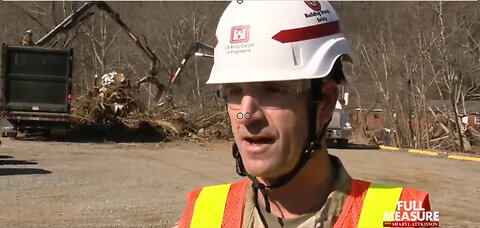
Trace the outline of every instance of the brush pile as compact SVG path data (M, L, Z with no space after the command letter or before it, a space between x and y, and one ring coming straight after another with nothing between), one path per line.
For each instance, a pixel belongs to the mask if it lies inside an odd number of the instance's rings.
M435 122L429 129L429 138L428 142L432 149L441 149L449 151L460 151L460 140L458 136L458 129L455 120L452 115L442 112L435 113L431 108L430 110ZM461 117L456 117L459 118L461 136L466 153L472 150L472 143L479 139L480 134L468 124L462 123Z
M141 112L144 108L140 101L135 99L133 88L130 85L123 74L118 74L115 72L103 75L99 86L95 86L85 95L75 99L72 103L71 113L75 123L82 124L107 124L117 122L123 118L133 113ZM96 75L95 77L96 81L98 78Z
M159 107L151 108L146 105L137 98L133 88L123 74L114 72L103 75L98 86L94 86L87 94L76 99L72 103L71 113L74 125L83 126L102 126L101 129L109 129L108 126L114 126L112 131L118 131L119 125L126 129L154 129L160 134L166 137L173 138L185 138L192 141L202 142L217 139L226 139L232 136L226 111L204 112L193 112L190 110L178 108L174 106L166 107ZM109 130L101 130L106 134L110 134Z

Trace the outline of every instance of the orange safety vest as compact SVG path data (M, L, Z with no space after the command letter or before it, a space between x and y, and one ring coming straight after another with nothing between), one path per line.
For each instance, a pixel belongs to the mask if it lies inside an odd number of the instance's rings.
M379 227L383 227L384 212L395 212L397 205L397 201L423 201L422 206L426 211L430 211L429 198L428 194L415 189L398 187L372 183L364 181L351 179L351 189L341 213L333 228ZM242 227L243 212L245 204L246 190L251 183L249 179L230 184L211 186L198 189L189 193L187 205L179 224L180 228L220 227L229 228L236 228ZM400 212L403 213L405 209L401 208Z

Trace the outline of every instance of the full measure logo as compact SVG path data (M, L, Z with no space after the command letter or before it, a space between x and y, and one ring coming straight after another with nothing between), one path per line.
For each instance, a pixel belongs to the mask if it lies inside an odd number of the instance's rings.
M398 201L397 204L396 212L384 212L384 219L383 226L386 227L439 227L439 211L428 211L422 206L424 205L422 201Z

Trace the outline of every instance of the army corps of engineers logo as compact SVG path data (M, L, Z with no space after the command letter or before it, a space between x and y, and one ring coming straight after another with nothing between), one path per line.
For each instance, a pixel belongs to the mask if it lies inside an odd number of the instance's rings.
M234 44L235 43L244 43L249 41L250 27L249 25L244 25L242 26L235 26L231 28L231 30L230 43Z
M312 10L319 11L321 10L321 5L319 1L304 1Z

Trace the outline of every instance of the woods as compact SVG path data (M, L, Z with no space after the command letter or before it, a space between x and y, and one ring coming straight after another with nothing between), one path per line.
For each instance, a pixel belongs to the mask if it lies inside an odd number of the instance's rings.
M479 137L479 128L462 120L470 114L480 122L479 112L466 106L480 101L480 3L471 2L333 2L341 20L342 29L354 47L355 52L353 64L343 64L347 80L346 91L351 94L348 109L352 115L360 111L360 118L353 124L358 142L385 143L368 128L367 116L375 108L381 107L385 120L383 128L390 132L392 146L414 148L425 148L464 152L472 149ZM110 2L112 7L140 39L150 47L160 59L159 74L160 81L166 86L192 41L214 44L214 33L218 19L229 2ZM92 9L79 24L44 45L61 48L70 47L75 50L72 107L80 107L87 96L98 98L100 91L95 78L114 71L125 75L126 81L135 81L147 75L150 61L121 30L106 13ZM124 116L134 116L139 120L138 113L144 113L142 118L153 117L171 125L168 129L172 134L185 135L197 134L201 137L206 134L205 129L221 129L221 134L207 133L213 137L219 134L226 138L230 133L223 102L216 94L215 87L204 85L213 63L213 59L196 57L187 66L176 84L167 86L169 107L157 107L152 86L145 83L141 88L134 111L128 111ZM34 41L45 35L82 3L78 2L4 2L0 7L0 40L11 45L18 44L27 30L32 28ZM172 111L183 113L181 122ZM179 127L188 121L187 127ZM93 105L95 111L100 107Z
M385 112L387 128L393 131L393 145L401 147L437 149L442 149L465 152L466 144L471 143L464 139L467 132L477 133L462 123L461 118L469 114L463 109L465 100L478 100L480 78L478 77L480 64L480 19L476 3L413 2L409 3L390 3L386 4L370 3L358 3L358 10L344 18L345 30L352 40L357 52L356 61L347 74L350 78L350 87L355 95L358 107L365 107L367 111L377 103L381 105ZM355 23L348 23L349 16L363 18ZM440 100L443 105L436 107L431 105L433 100ZM345 13L346 6L339 4L340 13ZM367 89L365 85L374 85L375 90ZM380 99L372 99L372 95Z

